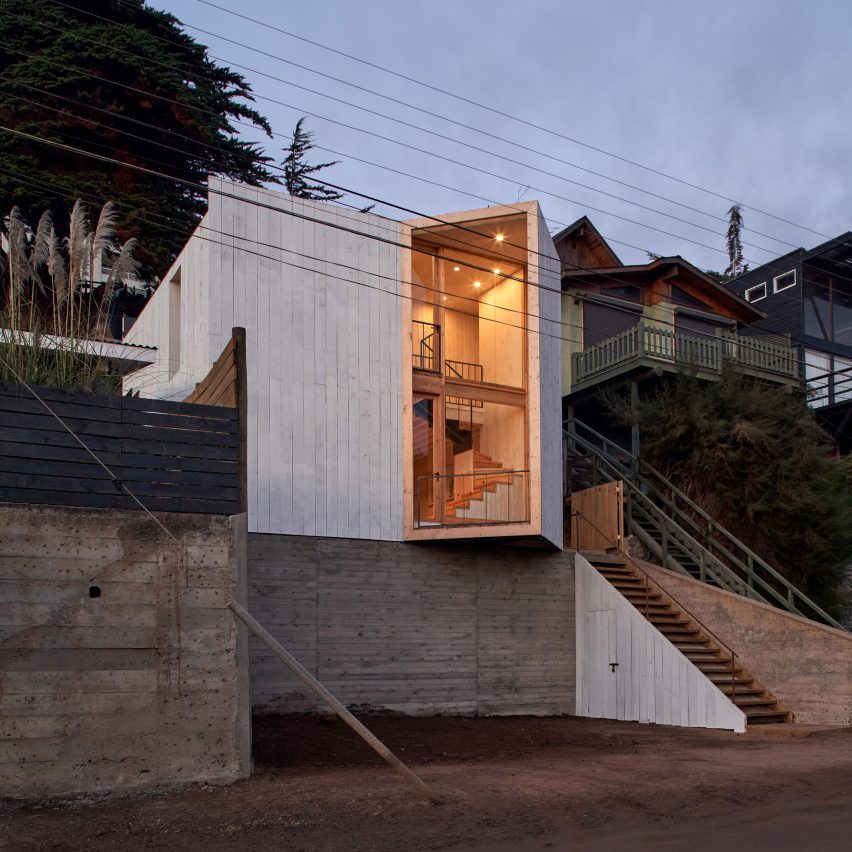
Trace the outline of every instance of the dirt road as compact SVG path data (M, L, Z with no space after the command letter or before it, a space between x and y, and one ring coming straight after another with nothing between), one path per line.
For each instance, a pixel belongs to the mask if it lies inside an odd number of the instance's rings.
M660 850L848 850L852 842L852 730L788 737L686 730L570 718L430 719L371 717L367 723L448 801L438 808L424 803L339 722L311 717L272 717L258 720L255 729L256 774L250 779L227 787L199 786L111 799L22 804L6 801L0 808L0 848L13 850L219 850L371 850L484 850L500 852L555 849Z

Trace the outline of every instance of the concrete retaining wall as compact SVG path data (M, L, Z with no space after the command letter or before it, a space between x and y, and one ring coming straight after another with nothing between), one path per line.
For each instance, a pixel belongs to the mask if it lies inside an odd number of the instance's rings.
M0 795L30 797L119 790L185 781L233 780L248 774L250 757L246 637L226 608L229 597L238 593L245 539L245 517L160 514L161 521L188 547L191 558L140 512L1 504L0 509L0 741Z
M796 722L832 725L852 725L852 634L791 615L771 606L743 598L646 563L654 578L722 640L738 654L744 667L792 711Z
M415 714L570 714L575 711L574 587L573 567L570 555L505 546L426 543L422 544L251 534L249 538L249 609L297 658L345 703ZM250 647L252 704L256 710L288 712L318 710L318 702L263 645L253 640Z

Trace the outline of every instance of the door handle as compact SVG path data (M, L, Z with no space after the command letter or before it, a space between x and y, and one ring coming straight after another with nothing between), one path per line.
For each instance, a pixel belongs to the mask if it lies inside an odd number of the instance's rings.
M614 673L619 664L618 662L610 662L609 664L611 668L611 672Z

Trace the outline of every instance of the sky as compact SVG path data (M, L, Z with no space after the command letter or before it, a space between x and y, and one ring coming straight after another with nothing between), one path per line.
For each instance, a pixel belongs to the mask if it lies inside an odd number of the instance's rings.
M341 161L322 176L353 191L344 200L361 206L369 202L353 193L361 192L426 215L538 199L553 233L586 214L626 263L646 263L648 253L680 255L704 269L725 269L726 214L734 199L744 206L744 258L754 267L798 247L809 248L852 228L852 81L849 58L852 45L852 4L845 0L642 0L487 2L480 0L436 0L426 5L387 0L303 2L213 0L223 11L198 0L156 0L149 4L175 14L195 38L210 47L210 54L244 74L257 96L257 108L270 120L275 138L245 128L245 138L258 140L277 163L300 115L315 135L316 158ZM344 52L478 104L467 102L305 42L293 35ZM373 212L402 220L412 215L381 203ZM229 14L228 9L263 22L259 24Z

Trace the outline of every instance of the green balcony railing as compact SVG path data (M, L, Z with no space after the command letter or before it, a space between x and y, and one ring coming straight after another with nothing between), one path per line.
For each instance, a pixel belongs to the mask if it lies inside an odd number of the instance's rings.
M715 336L693 334L646 324L640 322L629 329L573 354L572 359L572 388L596 380L610 372L629 367L630 362L646 361L662 363L712 374L720 374L725 363L732 363L737 367L791 380L798 380L799 372L797 354L791 345L755 336L744 336L733 333L720 333Z

